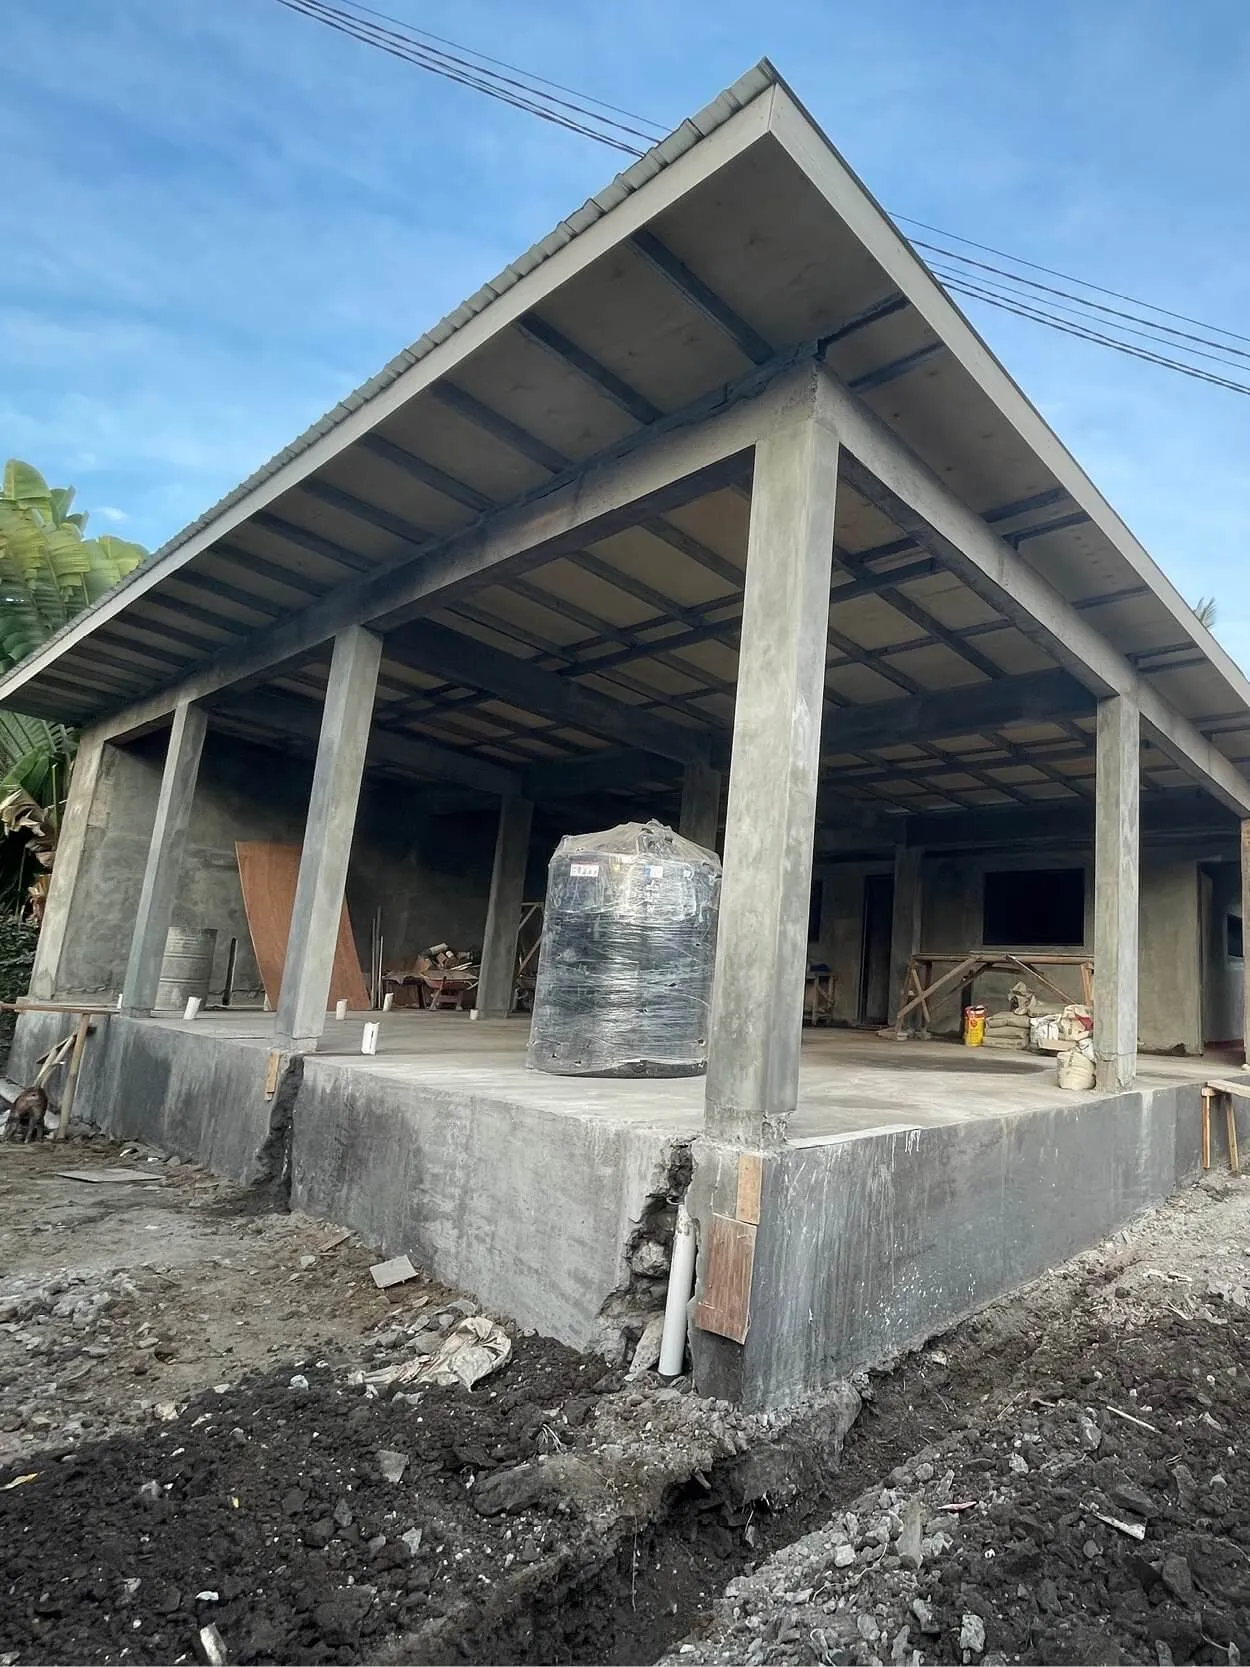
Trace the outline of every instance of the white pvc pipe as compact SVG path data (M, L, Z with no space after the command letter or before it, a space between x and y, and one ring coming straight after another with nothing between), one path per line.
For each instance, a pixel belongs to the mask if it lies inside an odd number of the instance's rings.
M693 1221L683 1204L678 1206L674 1235L658 1368L660 1375L670 1377L681 1375L684 1366L687 1338L687 1309L694 1283L696 1241Z
M190 1021L197 1018L202 1006L202 998L193 996L187 999L184 1010L184 1021Z

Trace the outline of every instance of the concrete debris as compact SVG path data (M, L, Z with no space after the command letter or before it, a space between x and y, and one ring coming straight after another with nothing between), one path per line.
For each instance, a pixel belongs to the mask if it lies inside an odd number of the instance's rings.
M1115 1517L1101 1512L1096 1511L1092 1513L1096 1519L1139 1541L1144 1541L1146 1534L1145 1524Z
M407 1255L402 1255L374 1265L370 1268L370 1274L376 1286L381 1290L387 1290L397 1285L416 1279L419 1275Z
M299 1257L299 1267L306 1272L317 1264L317 1256L307 1252Z
M391 1450L383 1449L377 1452L379 1468L384 1479L393 1483L400 1483L409 1463L408 1455Z
M420 1527L412 1527L400 1536L400 1541L408 1550L410 1557L415 1558L422 1545L423 1531Z
M647 1322L633 1355L630 1366L628 1376L633 1377L645 1371L652 1370L658 1365L664 1324L664 1314L657 1314Z
M228 1657L223 1638L217 1626L210 1624L200 1629L198 1635L199 1646L204 1660L211 1667L225 1667Z
M1079 1415L1077 1422L1079 1440L1082 1447L1091 1452L1097 1451L1103 1441L1103 1433L1092 1413L1088 1409Z
M963 1613L959 1641L959 1648L965 1655L965 1661L970 1653L980 1655L984 1651L986 1639L985 1624L980 1615L972 1611Z
M309 1380L302 1372L292 1375L289 1381L289 1387L293 1390L300 1391L304 1391L308 1390L310 1386Z

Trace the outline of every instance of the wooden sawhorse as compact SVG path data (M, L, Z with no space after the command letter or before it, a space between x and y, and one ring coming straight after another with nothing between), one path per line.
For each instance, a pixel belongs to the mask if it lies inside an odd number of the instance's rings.
M1230 1171L1234 1176L1240 1173L1235 1112L1235 1102L1238 1097L1250 1099L1250 1078L1244 1083L1233 1083L1226 1080L1212 1080L1202 1087L1201 1153L1203 1171L1210 1169L1210 1118L1212 1101L1219 1095L1225 1098L1226 1131Z

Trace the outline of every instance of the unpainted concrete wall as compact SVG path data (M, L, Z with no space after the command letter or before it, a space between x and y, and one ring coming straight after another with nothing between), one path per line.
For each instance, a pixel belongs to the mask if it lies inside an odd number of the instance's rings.
M1228 952L1228 919L1242 920L1241 876L1238 862L1203 864L1204 890L1204 917L1203 921L1204 969L1203 1011L1204 1038L1208 1043L1241 1041L1244 1026L1243 995L1245 968L1244 958L1232 958Z
M766 1156L761 1223L757 1235L747 1340L744 1346L695 1331L695 1381L700 1392L760 1407L784 1405L916 1345L1105 1235L1198 1171L1200 1090L1196 1085L1083 1098L1071 1105L946 1126L893 1130L782 1149ZM706 1234L711 1200L737 1156L698 1143L691 1203Z
M1145 851L1142 857L1140 884L1139 997L1139 1041L1143 1051L1202 1053L1202 1039L1199 893L1196 861ZM1083 867L1086 877L1084 942L1078 946L1035 945L1039 948L1093 954L1093 870L1091 853L1079 850L1065 853L1012 852L932 857L922 865L922 949L955 953L982 945L984 875L999 870ZM992 1011L1006 1008L1014 973L990 971L974 983L974 999ZM960 1026L958 989L932 1003L937 1034L957 1034ZM1082 998L1079 968L1046 968L1049 978L1075 1002ZM1043 1001L1058 1001L1058 997L1040 987L1037 993Z
M75 1112L118 1138L143 1140L248 1185L271 1178L275 1154L265 1151L276 1115L291 1115L292 1204L316 1216L352 1228L387 1255L406 1252L434 1277L478 1296L484 1305L577 1348L608 1347L620 1334L601 1312L630 1283L625 1248L654 1196L665 1192L679 1143L653 1129L549 1112L492 1096L471 1083L455 1094L310 1057L292 1107L263 1097L268 1043L112 1015L102 1018L85 1054ZM62 1014L31 1013L20 1017L10 1069L30 1081L36 1059L72 1025Z
M373 912L380 907L388 963L404 962L436 941L466 947L480 943L484 927L497 817L493 811L435 818L425 809L421 790L383 778L368 778L363 786L347 886L347 900L363 968L367 968ZM217 943L210 989L214 996L223 988L229 939L240 942L235 987L239 999L259 999L260 987L238 877L235 842L245 840L301 843L312 776L311 761L247 743L210 729L206 739L172 916L174 925L216 929ZM89 826L59 983L59 994L114 994L121 988L163 768L165 737L156 735L132 746L108 749Z
M865 881L869 874L893 874L892 864L866 861L833 864L819 867L815 875L823 883L820 939L808 945L809 963L824 963L832 969L836 977L834 1011L836 1019L853 1025L859 1018L859 1008Z

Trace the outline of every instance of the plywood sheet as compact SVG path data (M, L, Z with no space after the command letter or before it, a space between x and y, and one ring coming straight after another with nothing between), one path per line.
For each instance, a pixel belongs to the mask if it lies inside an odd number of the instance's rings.
M727 1337L739 1343L745 1342L749 1324L750 1294L756 1234L756 1225L719 1215L713 1215L709 1238L707 1266L703 1281L702 1296L696 1311L696 1324L702 1330Z
M261 842L237 842L235 846L244 904L254 951L269 1004L277 1009L295 899L301 853L301 846ZM342 907L327 1007L333 1007L338 1000L346 999L350 1009L367 1010L369 1001L345 903Z

